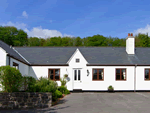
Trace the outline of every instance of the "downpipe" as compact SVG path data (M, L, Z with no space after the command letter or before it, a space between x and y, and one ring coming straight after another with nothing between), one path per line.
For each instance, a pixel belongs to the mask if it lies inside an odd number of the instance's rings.
M134 92L136 92L136 70L137 64L135 64L134 77Z

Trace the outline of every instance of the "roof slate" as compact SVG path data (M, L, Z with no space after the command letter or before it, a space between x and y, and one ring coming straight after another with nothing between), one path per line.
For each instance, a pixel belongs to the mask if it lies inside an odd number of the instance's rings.
M20 55L11 48L10 47L10 46L5 43L4 42L0 40L0 47L4 49L10 56L14 57L19 60L27 64L28 64Z
M125 47L15 47L16 50L20 53L32 64L66 64L76 50L78 48L81 53L90 65L91 64L102 64L100 65L107 64L113 65L136 64L150 64L150 48L138 48L137 46L136 50L135 55L128 55L126 52Z
M37 65L35 64L41 65L66 64L76 50L78 48L81 53L87 61L90 64L94 64L99 65L97 64L104 65L124 65L131 64L146 65L150 65L150 48L146 47L136 47L135 50L135 54L133 55L128 55L126 52L125 47L15 47L15 50L16 50L32 65ZM0 39L0 47L2 47L8 54L21 61L28 64L22 57L8 45L2 41Z

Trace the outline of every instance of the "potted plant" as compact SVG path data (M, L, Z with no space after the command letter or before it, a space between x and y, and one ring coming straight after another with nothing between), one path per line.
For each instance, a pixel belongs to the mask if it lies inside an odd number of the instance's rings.
M63 76L67 78L68 76L68 74L66 74Z
M114 92L114 89L111 84L108 88L108 92Z

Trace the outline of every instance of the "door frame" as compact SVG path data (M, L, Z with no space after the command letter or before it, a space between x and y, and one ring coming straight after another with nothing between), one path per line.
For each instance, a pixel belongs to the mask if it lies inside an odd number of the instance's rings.
M80 70L80 80L82 85L82 71L83 68L72 68L72 87L73 85L72 89L74 90L74 80L75 82L74 77L74 70ZM82 87L81 85L81 90L82 88Z

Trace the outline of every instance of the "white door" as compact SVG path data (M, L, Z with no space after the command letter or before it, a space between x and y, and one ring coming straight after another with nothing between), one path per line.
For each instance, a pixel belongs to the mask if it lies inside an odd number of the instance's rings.
M81 69L73 69L73 77L74 83L73 81L74 85L73 83L74 87L73 89L82 89L82 82L81 77L82 79L81 74Z

